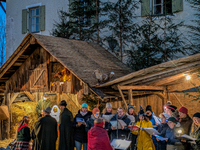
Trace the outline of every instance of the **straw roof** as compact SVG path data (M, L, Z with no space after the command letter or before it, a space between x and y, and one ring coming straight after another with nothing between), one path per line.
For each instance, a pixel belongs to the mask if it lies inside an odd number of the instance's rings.
M4 82L9 79L10 76L16 71L17 67L15 65L15 69L12 68L16 63L11 62L14 60L19 61L20 57L25 53L29 55L32 50L33 52L34 45L38 46L38 44L51 54L55 59L68 69L76 76L84 82L89 84L90 86L94 86L98 83L93 73L97 69L103 73L108 74L112 72L116 73L112 79L113 80L130 73L132 70L125 65L121 62L114 56L106 50L97 44L93 43L89 43L85 41L75 40L71 40L63 38L54 37L28 33L20 45L10 58L6 62L0 69L0 82ZM33 41L36 40L36 44L32 44L32 49L28 48L21 54L20 54L24 46L29 42ZM21 64L17 66L19 67L23 63L21 60ZM23 59L24 61L27 59Z

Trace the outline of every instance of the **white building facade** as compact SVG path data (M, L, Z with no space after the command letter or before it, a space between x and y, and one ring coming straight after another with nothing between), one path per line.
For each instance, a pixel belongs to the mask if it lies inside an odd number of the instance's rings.
M8 59L20 43L26 34L27 33L31 32L44 35L49 35L53 28L53 24L56 22L59 22L58 14L59 10L69 11L69 0L7 0L6 3L7 3L6 28L6 60ZM173 13L174 21L178 23L178 22L183 21L187 24L192 24L191 20L195 19L195 11L190 5L187 0L171 0L171 5L167 6L171 13ZM161 15L164 11L163 3L167 0L143 0L143 4L140 4L139 8L136 12L136 16L142 16L133 21L139 22L138 23L142 21L150 12L156 15ZM187 38L187 29L182 27L182 31ZM113 1L115 0L110 0Z

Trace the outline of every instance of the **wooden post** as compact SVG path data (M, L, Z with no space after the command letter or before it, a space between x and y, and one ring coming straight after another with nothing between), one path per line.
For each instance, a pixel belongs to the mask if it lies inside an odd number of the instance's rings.
M128 95L129 105L133 105L133 98L132 93L132 89L129 89L128 91Z
M118 89L122 98L123 101L125 105L125 109L128 110L128 106L125 99L122 91L119 85L118 84Z
M60 102L60 93L57 93L57 106Z

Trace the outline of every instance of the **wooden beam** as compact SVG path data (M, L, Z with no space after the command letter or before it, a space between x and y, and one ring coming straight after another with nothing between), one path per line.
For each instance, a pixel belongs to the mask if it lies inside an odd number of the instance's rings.
M158 90L162 91L166 89L165 88L161 86L150 86L142 85L140 86L120 86L120 89L123 90L131 90L129 89L134 90ZM118 86L119 88L119 85Z
M123 101L125 105L126 110L128 110L128 106L125 99L122 91L120 86L118 84L118 89L122 98Z
M68 101L71 105L72 104L73 107L74 105L74 108L78 111L80 108L75 104L73 100L71 100L71 98L65 93L61 94L63 95L68 99L67 103Z
M30 92L26 91L24 91L24 95L25 93L29 99L34 102L36 102L36 100L32 95Z

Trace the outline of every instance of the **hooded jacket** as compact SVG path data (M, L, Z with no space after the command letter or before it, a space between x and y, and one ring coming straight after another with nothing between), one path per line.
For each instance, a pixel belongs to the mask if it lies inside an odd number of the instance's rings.
M82 116L83 115L79 112L81 111L79 110L77 115L75 117L73 122L74 134L74 140L79 142L86 143L87 143L87 133L85 129L85 125L80 125L82 126L78 127L77 126L78 123L76 122L76 118L83 118L86 123L87 121L91 116L92 114L92 112L88 111L86 115Z
M88 149L86 150L113 150L110 144L110 142L107 131L101 127L99 127L95 126L91 128L88 132Z
M151 137L151 135L146 132L147 131L141 130L140 131L137 144L137 150L153 150L153 146L152 142L153 144ZM153 126L151 122L152 121L148 121L148 122L144 120L142 121L143 122L139 121L135 124L140 127L147 128L153 128ZM136 131L132 131L132 134L137 135L138 135L138 130Z

